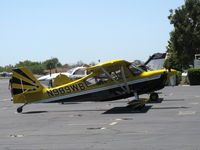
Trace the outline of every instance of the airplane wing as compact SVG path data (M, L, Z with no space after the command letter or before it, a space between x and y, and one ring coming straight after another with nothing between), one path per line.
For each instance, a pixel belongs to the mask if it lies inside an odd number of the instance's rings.
M131 63L122 59L117 59L119 60L114 60L103 63L101 63L97 65L85 68L87 69L85 70L94 70L92 71L97 70L102 68L102 66L106 69L107 68L111 68L119 65L123 63L126 63L127 65Z

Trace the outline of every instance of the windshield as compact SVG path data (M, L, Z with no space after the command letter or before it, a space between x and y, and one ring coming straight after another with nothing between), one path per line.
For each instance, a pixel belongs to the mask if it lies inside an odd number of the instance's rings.
M73 68L67 71L69 74L72 74L75 68Z
M86 74L85 71L86 73L85 69L78 69L72 74L77 75L86 75Z

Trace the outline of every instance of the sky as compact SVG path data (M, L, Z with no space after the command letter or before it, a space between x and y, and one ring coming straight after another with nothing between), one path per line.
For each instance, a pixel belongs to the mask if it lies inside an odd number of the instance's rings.
M175 9L184 4L184 0L0 0L0 66L14 65L20 61L28 60L41 62L51 58L58 58L62 64L74 64L79 61L87 63L102 61L103 62L115 59L136 60L146 61L151 54L158 52L165 52L169 38L169 34L173 29L173 28L168 19L170 9Z

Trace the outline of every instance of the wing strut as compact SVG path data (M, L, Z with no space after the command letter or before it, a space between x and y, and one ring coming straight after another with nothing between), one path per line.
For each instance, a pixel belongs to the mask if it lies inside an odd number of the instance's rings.
M122 85L121 87L121 83L120 85L118 81L117 81L113 78L112 77L103 67L101 67L102 71L114 82L117 84L119 84L119 86L120 86L122 90L126 93L129 93L126 88L125 89Z
M127 83L127 82L124 70L123 66L121 66L121 70L122 76L126 89L127 93L130 94L130 89Z

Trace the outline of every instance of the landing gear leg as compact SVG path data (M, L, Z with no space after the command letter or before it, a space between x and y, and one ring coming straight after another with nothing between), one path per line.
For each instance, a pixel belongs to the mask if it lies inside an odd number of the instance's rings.
M29 103L25 103L25 104L17 108L17 112L20 113L23 111L23 107Z
M137 92L134 92L135 99L138 100L139 100L139 96L138 96Z

